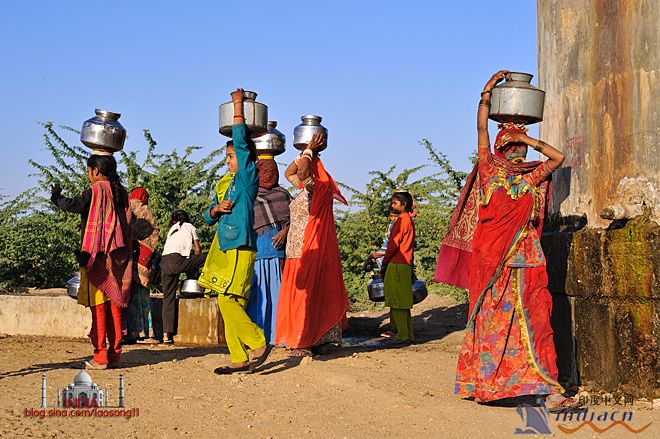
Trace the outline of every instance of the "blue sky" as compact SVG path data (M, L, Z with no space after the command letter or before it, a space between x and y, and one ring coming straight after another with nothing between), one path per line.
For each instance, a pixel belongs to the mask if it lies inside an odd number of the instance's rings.
M361 189L369 179L367 171L391 166L410 167L426 161L426 154L417 141L427 137L461 169L469 168L467 157L476 146L475 116L480 90L492 73L502 68L537 74L536 1L529 0L508 2L380 1L275 2L171 1L54 2L23 0L3 3L0 18L0 151L3 155L0 176L0 194L13 195L34 185L27 160L46 161L39 122L50 121L79 128L97 107L122 113L121 121L128 131L127 150L143 150L142 128L150 129L162 153L194 144L207 153L227 140L218 134L218 105L229 100L229 92L239 86L259 92L258 100L269 105L269 115L290 140L302 114L319 114L329 131L329 147L323 158L334 178ZM296 151L289 145L281 161L291 160ZM67 135L68 142L79 142L74 135ZM515 34L504 32L515 27Z

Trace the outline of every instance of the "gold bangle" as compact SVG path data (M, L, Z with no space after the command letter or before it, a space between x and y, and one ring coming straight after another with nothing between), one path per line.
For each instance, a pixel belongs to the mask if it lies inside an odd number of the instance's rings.
M542 153L544 149L547 145L546 143L539 139L534 149L540 153Z
M492 92L492 88L491 90L485 89L480 93L480 96L484 97L482 96L485 94L493 93Z
M490 107L491 105L489 100L481 99L479 102L479 106L485 106Z

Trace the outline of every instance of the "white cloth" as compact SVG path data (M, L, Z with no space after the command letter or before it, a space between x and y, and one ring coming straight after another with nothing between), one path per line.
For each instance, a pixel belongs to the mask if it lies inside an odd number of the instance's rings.
M189 257L192 250L193 240L199 240L195 227L190 223L184 223L181 225L177 222L169 230L162 254L164 255L178 253L185 257Z

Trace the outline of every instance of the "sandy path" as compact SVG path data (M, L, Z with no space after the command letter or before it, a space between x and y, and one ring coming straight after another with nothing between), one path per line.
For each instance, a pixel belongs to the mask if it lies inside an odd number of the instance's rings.
M91 344L84 340L24 337L0 338L0 437L114 437L119 438L168 437L287 438L291 437L330 438L432 438L513 437L514 429L523 425L514 408L484 406L452 396L455 361L463 333L465 305L456 305L448 298L433 295L414 310L416 331L420 343L402 349L346 348L336 350L327 355L301 361L287 356L284 350L275 350L262 372L253 375L217 377L211 371L229 360L223 348L183 346L171 347L136 345L126 347L123 370L91 371L95 384L110 387L110 405L117 403L119 373L124 372L126 387L126 407L139 409L139 416L129 419L95 418L25 417L25 409L40 407L41 373L48 373L48 405L55 405L58 386L68 386L77 372L71 368L71 363L89 357ZM619 425L600 435L587 427L570 436L559 432L553 416L550 425L556 436L580 437L657 437L660 430L660 412L636 408L631 426L638 428L652 421L651 426L641 434L632 434ZM387 320L384 311L351 314L351 336L374 336ZM595 406L601 413L605 406ZM578 423L563 423L575 427Z

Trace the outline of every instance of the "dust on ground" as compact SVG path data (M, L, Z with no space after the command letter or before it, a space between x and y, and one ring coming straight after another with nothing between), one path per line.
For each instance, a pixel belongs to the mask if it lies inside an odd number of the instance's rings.
M415 331L419 343L403 348L387 349L378 343L378 336L388 323L385 309L349 314L350 330L344 335L355 345L335 349L325 355L308 359L291 358L284 349L276 349L259 373L239 376L215 376L212 370L230 361L226 349L221 347L132 345L125 347L121 370L89 371L93 381L102 388L109 387L109 405L117 405L119 373L123 373L125 381L125 406L129 409L138 408L140 414L131 418L25 417L26 409L39 409L41 401L41 375L47 373L47 400L49 407L57 404L57 388L67 386L78 372L73 366L90 357L92 349L89 341L28 336L0 337L0 437L81 437L148 438L152 437L299 438L488 438L521 437L513 432L525 426L515 408L482 405L455 397L453 391L456 360L464 332L467 305L455 303L450 297L431 295L413 310ZM617 424L601 435L586 425L574 434L563 434L557 424L575 429L581 423L559 420L552 414L548 424L555 436L577 437L657 437L660 430L660 412L636 405L630 426L637 429L653 422L643 433L634 434ZM614 408L602 406L588 407L599 414ZM600 428L612 424L596 423Z

